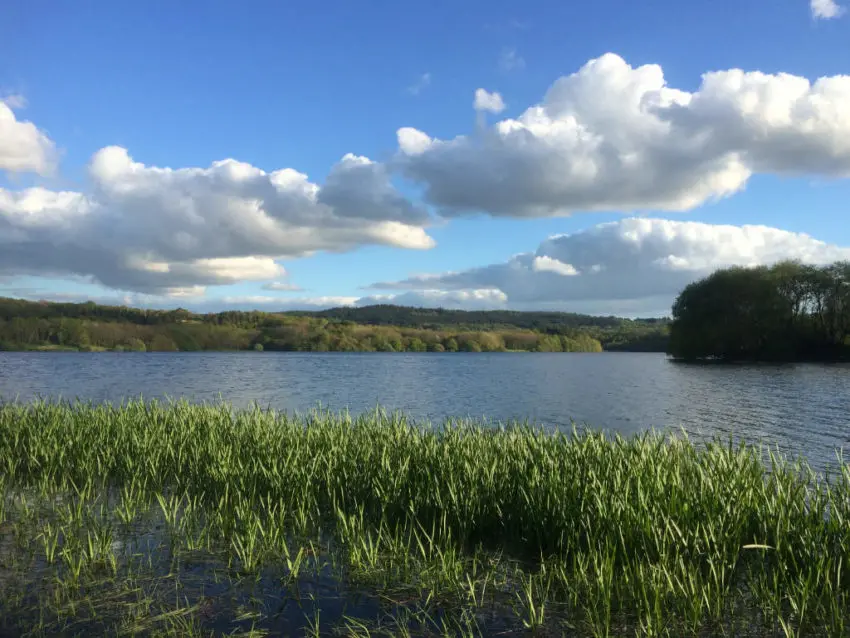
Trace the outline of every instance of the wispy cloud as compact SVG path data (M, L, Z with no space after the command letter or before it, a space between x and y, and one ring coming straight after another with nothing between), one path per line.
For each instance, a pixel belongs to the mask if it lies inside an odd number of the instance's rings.
M263 290L271 291L286 292L290 292L303 291L303 288L295 284L288 282L278 282L268 283L262 286Z
M430 72L425 72L418 78L416 82L407 88L407 91L410 95L417 96L431 84L432 77Z
M6 104L9 108L16 109L22 109L26 108L27 104L27 100L23 95L19 94L9 94L0 96L0 101Z
M499 60L499 67L502 71L507 72L524 69L525 65L525 59L519 55L515 47L506 47L501 52Z
M845 9L836 3L835 0L810 0L810 6L812 15L815 20L822 19L826 20L838 18L845 13Z

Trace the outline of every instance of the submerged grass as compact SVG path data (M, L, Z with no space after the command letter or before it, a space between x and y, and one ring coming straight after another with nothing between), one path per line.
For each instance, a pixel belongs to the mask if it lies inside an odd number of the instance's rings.
M514 631L551 635L846 635L850 610L850 468L840 460L831 476L814 473L803 461L791 462L764 448L718 441L704 445L651 433L627 440L591 432L560 433L519 425L498 429L460 420L434 428L409 423L403 415L378 411L357 417L316 411L300 417L257 408L238 412L225 405L158 404L139 401L120 406L52 403L0 404L0 635L38 634L219 635L488 635Z

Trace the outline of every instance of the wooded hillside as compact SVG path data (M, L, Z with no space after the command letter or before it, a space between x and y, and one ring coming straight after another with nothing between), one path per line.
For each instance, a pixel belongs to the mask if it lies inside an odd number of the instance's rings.
M280 313L231 311L201 315L184 310L153 310L82 303L52 303L0 298L0 350L50 349L183 351L214 350L377 351L565 351L632 350L665 351L669 326L666 320L632 320L565 313L489 311L481 312L412 308L386 305L357 308L339 308L317 312L300 311Z

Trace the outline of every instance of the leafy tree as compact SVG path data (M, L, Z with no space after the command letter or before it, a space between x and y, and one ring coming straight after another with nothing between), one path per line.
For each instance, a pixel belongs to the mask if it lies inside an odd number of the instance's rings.
M180 351L198 351L202 349L201 345L198 341L196 337L188 327L174 327L170 332L172 338Z
M171 351L177 351L178 349L174 341L166 335L158 334L152 338L148 348L149 351L162 351L166 352Z
M414 337L408 342L407 346L407 350L413 352L423 352L427 351L427 347L425 343L421 339Z
M686 287L678 297L673 307L669 352L676 357L687 360L714 358L724 360L749 359L781 360L802 359L837 359L849 356L844 342L850 334L850 265L844 262L822 267L806 266L793 262L782 262L772 267L722 269Z
M131 351L138 352L145 352L147 348L145 344L141 339L135 338L130 338L126 345L126 349Z
M477 333L476 338L482 350L487 351L503 351L505 347L504 341L500 334L493 332L482 332Z
M562 352L562 343L560 338L555 335L542 335L538 341L537 350L541 352Z

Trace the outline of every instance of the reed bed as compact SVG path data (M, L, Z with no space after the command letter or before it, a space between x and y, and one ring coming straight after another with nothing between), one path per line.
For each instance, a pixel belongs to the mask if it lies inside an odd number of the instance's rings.
M381 410L358 416L317 411L298 416L257 408L134 401L119 405L44 402L0 405L0 635L90 635L97 633L132 635L485 635L520 632L574 636L847 635L850 610L850 469L839 457L831 475L815 473L803 460L789 460L766 448L722 440L698 445L684 437L651 433L627 439L587 431L557 432L518 423L500 428L461 419L433 428Z

